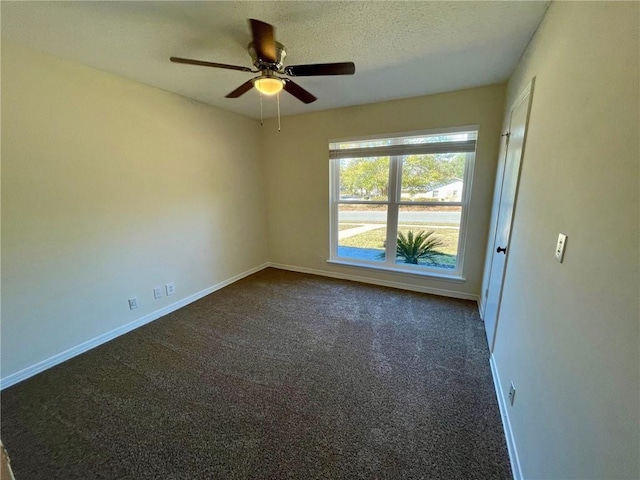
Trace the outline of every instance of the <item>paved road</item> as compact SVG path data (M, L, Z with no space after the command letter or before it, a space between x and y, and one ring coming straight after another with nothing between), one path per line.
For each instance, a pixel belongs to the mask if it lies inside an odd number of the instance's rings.
M460 222L461 212L421 212L411 211L409 212L400 212L399 220L403 223L412 222L454 223L458 224ZM359 222L386 222L386 212L376 211L344 211L339 214L340 221Z

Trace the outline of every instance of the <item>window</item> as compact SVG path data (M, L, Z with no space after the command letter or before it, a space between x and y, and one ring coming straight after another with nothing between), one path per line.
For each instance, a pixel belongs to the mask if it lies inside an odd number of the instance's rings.
M466 221L475 153L477 134L477 127L465 128L334 142L330 143L330 208L331 216L330 261L353 264L382 269L461 278L464 252Z

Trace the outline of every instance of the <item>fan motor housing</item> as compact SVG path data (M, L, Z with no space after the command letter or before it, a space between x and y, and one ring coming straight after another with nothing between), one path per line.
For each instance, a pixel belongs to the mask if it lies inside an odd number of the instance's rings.
M260 70L262 70L266 68L270 70L280 71L284 64L284 60L286 56L286 51L285 46L278 42L275 42L276 48L276 62L273 63L264 61L264 60L258 58L253 41L248 46L248 50L250 55L252 59L253 65Z

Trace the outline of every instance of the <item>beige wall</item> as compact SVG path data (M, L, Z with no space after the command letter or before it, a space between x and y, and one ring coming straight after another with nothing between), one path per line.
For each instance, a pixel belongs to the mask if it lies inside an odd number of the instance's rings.
M278 133L275 119L265 122L265 151L268 186L269 248L271 262L329 273L362 277L401 283L475 297L480 292L493 184L497 160L505 90L503 84L436 95L326 111L282 118L282 131ZM367 269L327 264L329 252L329 203L328 192L329 176L328 141L333 139L467 125L480 124L468 227L467 248L463 275L468 279L464 284L393 273L382 273Z
M7 376L266 262L266 220L260 126L256 121L72 63L2 42L2 377ZM177 294L154 301L151 288L174 280ZM130 312L126 299L137 295L140 308Z
M504 392L512 380L517 387L516 402L508 411L525 479L640 478L639 457L640 453L639 264L639 149L639 4L607 2L554 2L508 85L508 106L533 76L537 77L524 158L494 355ZM563 265L554 260L555 244L559 231L569 236Z

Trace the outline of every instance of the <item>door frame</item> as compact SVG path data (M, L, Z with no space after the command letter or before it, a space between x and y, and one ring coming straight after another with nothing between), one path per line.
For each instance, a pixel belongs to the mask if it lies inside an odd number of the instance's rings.
M486 275L484 279L480 305L481 319L485 320L485 314L493 270L493 256L496 251L497 232L499 225L500 213L507 161L509 153L509 144L513 111L528 97L527 111L524 126L524 132L517 171L511 218L509 220L509 231L506 243L506 255L499 288L494 326L491 339L487 339L490 353L493 353L497 334L505 275L508 264L514 220L517 209L517 204L522 168L522 163L525 153L530 118L536 77L534 76L511 104L508 111L509 113L505 144L501 149L500 161L497 170L501 176L496 179L496 187L500 188L494 192L494 211L488 243L491 247L485 260L485 269Z

